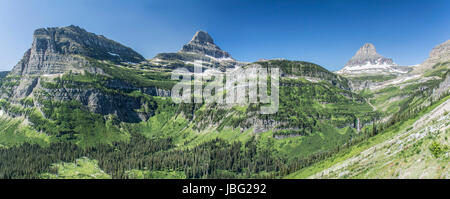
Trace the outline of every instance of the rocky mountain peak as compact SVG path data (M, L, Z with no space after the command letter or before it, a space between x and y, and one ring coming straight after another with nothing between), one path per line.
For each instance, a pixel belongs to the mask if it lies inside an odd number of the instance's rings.
M229 53L222 50L215 44L213 39L207 32L203 31L197 31L196 33L188 44L184 45L180 52L185 53L192 53L210 56L216 58L231 58L230 54Z
M34 32L34 36L32 50L44 51L48 51L63 54L77 54L86 56L97 59L131 62L136 62L145 61L144 57L133 50L114 41L87 31L77 26L71 25L72 26L57 28L44 28L38 29Z
M377 53L376 49L374 45L370 43L366 43L360 48L352 58L347 62L346 66L359 66L368 64L371 65L395 65L392 60L393 59L387 58L386 58Z
M214 40L213 39L207 32L203 31L199 30L201 31L197 31L195 35L193 37L190 43L209 44L207 43L214 44Z
M450 40L447 40L447 41L434 47L430 53L428 58L423 63L418 66L414 68L414 72L419 73L421 73L429 69L432 69L436 64L441 63L447 63L447 66L450 66L448 63L450 60Z
M16 75L37 74L45 74L64 73L69 67L70 63L75 62L82 64L80 58L74 55L79 55L100 60L108 60L116 62L132 62L137 63L145 60L145 58L130 48L114 41L87 31L77 26L72 25L67 27L45 28L41 28L34 31L32 46L25 54L21 61L12 70Z
M374 45L370 43L366 43L361 47L359 49L356 53L346 64L340 71L337 71L337 73L354 75L355 74L378 74L383 73L387 74L394 73L406 73L411 69L407 67L400 67L395 64L392 59L381 56L383 55L378 54Z
M355 56L366 57L380 56L377 52L375 47L374 45L370 43L366 43L358 50Z
M447 40L447 41L433 48L433 49L430 53L429 57L435 59L439 59L441 58L445 61L446 61L450 60L450 40Z

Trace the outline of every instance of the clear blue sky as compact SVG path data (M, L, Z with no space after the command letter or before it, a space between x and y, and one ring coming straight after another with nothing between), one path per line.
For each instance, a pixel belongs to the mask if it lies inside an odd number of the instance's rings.
M0 0L0 70L9 70L19 61L23 54L31 45L33 32L36 28L77 25L91 32L104 35L134 49L148 59L160 52L175 52L188 42L196 31L200 29L209 32L221 48L231 53L234 58L243 61L255 61L261 58L283 58L310 61L321 65L330 70L336 70L343 66L354 54L358 48L367 42L373 43L380 54L394 59L396 63L403 65L411 65L420 63L426 59L431 49L438 44L450 39L450 0L415 1L417 0L377 1L326 0L310 1L272 1L216 0L145 1L77 0Z

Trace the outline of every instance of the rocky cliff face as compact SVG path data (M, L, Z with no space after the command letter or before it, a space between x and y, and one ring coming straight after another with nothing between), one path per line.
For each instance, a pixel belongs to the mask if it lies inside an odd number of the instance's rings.
M13 67L10 75L22 77L18 86L11 90L9 97L16 99L26 97L31 94L31 92L37 85L36 83L40 76L53 76L71 71L84 72L88 72L94 74L105 74L102 69L92 66L86 58L90 58L98 60L107 60L115 62L138 62L146 60L142 56L133 50L107 38L89 32L74 25L66 27L56 28L37 29L34 33L32 46L24 55L17 65Z
M198 31L189 43L184 45L180 52L185 53L192 53L201 54L209 56L220 59L221 58L231 58L230 54L220 49L214 42L214 41L210 35L206 32L202 31Z
M155 56L149 63L155 66L159 66L166 67L170 68L179 67L183 65L193 65L197 61L201 61L204 67L225 69L226 68L234 68L234 67L246 64L233 59L229 53L224 51L218 46L214 42L213 38L206 32L202 31L197 31L190 42L184 45L180 51L176 53L161 53ZM180 66L179 62L183 63Z
M364 65L368 63L372 65L395 65L391 58L386 58L378 54L374 45L370 43L366 43L366 44L362 46L352 58L347 62L346 66L359 66Z
M108 60L116 62L140 62L145 60L141 55L131 49L116 42L108 39L103 36L99 36L73 25L68 27L56 28L37 29L34 33L32 46L24 55L23 59L12 69L12 74L19 75L55 74L77 69L87 65L86 61L83 57L88 57L99 60ZM90 70L96 70L91 68Z
M392 59L384 57L377 53L376 49L374 45L369 43L364 44L357 52L347 63L344 68L337 72L337 73L350 75L355 74L377 74L384 73L382 74L401 73L405 73L409 72L410 68L408 67L401 67L394 63Z
M416 67L415 68L413 72L416 73L422 73L427 70L432 69L435 65L439 63L444 64L445 62L447 66L450 70L450 64L447 62L450 62L450 40L448 40L432 49L432 51L431 51L428 59L420 65Z
M1 98L6 99L13 104L20 105L21 100L28 98L34 98L35 106L40 108L44 105L39 102L43 100L58 101L65 101L74 100L79 102L91 111L105 115L112 114L117 116L121 121L130 122L137 122L148 118L152 112L142 112L136 111L144 106L140 98L126 95L130 92L137 91L153 96L170 96L170 92L153 86L149 87L138 87L116 79L92 62L94 60L101 63L105 60L119 65L131 62L135 63L145 61L144 57L133 50L107 38L86 31L76 26L68 26L70 27L38 29L34 33L32 46L25 54L21 61L12 70L2 86L0 93ZM80 82L69 82L58 80L68 73L82 75L87 73L92 74L91 78L96 76L109 77L108 81L103 85L97 86L78 84ZM58 81L65 83L54 87L44 86L50 82L54 84ZM87 78L87 82L96 80ZM63 85L71 83L71 87ZM104 88L109 89L107 93Z

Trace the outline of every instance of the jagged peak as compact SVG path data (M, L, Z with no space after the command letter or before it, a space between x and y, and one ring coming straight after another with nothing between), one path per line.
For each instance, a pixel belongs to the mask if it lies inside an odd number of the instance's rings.
M222 50L221 49L220 47L215 44L213 39L207 32L199 30L195 34L189 43L184 45L180 52L185 53L192 53L210 56L216 58L231 58L230 54Z
M191 40L191 42L201 43L204 44L209 43L214 44L214 41L212 37L205 31L200 30L198 31L197 31Z
M379 54L376 50L375 46L371 43L365 43L347 63L346 66L359 66L368 64L375 65L395 65L395 63L390 58L386 58Z
M365 43L362 47L361 46L352 58L351 58L341 70L337 71L337 73L344 74L361 74L378 73L376 74L385 73L405 73L410 70L406 68L400 68L394 63L392 59L384 57L377 52L374 44L370 43Z
M372 43L368 43L364 44L357 52L356 55L378 55L378 54L375 47Z

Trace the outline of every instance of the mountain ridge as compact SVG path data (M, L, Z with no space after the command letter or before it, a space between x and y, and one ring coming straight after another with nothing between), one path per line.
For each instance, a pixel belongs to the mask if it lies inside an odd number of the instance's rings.
M58 66L64 66L63 62L82 62L81 59L71 55L79 55L101 60L109 60L117 62L138 62L145 61L145 58L130 48L122 45L117 42L110 40L103 36L90 33L83 29L77 26L72 25L67 27L57 28L41 28L34 31L32 47L27 51L21 61L12 69L12 73L16 75L36 74L40 73L49 74L64 72L66 68L58 68ZM44 65L44 63L53 63L49 65Z

